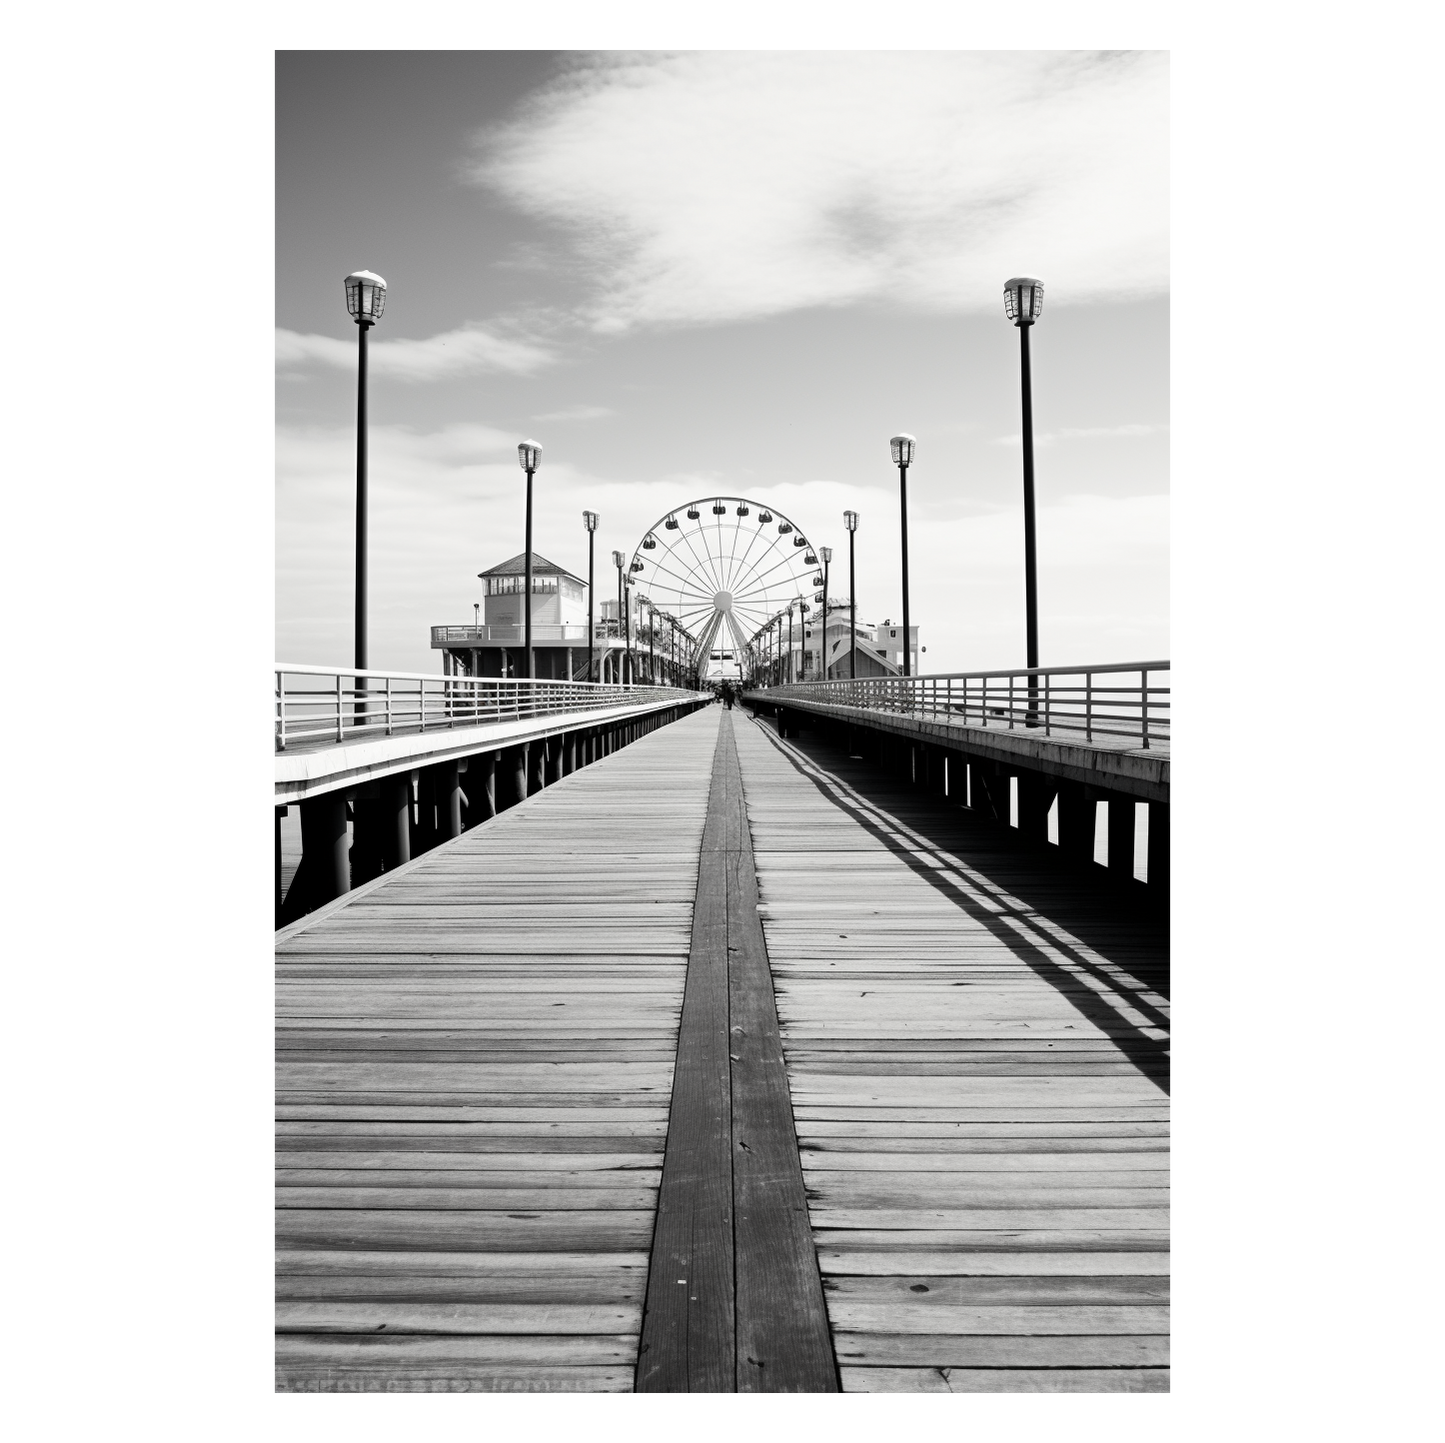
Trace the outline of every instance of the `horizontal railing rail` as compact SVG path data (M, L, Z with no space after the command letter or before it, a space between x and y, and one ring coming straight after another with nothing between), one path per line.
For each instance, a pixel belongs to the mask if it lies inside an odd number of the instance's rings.
M899 713L986 728L1035 730L1076 740L1124 739L1143 749L1168 744L1170 732L1169 660L897 677L880 677L793 683L763 688L770 701L811 701L861 710Z
M280 664L275 667L276 751L304 741L356 741L414 731L418 732L581 712L611 706L633 706L699 699L698 692L670 686L541 679L477 678Z
M438 626L431 627L432 647L475 645L485 643L523 644L525 637L524 629L520 624L497 624ZM533 624L532 637L534 646L545 644L570 644L576 646L586 646L588 642L588 630L585 624L560 625L556 624Z

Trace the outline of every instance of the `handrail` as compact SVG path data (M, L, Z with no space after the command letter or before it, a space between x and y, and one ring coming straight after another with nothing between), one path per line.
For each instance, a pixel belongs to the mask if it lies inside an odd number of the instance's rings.
M276 751L301 741L356 741L408 731L449 728L593 710L606 705L634 705L699 699L696 692L674 686L532 678L500 679L278 663L275 667ZM326 685L303 684L310 678L325 679ZM303 685L287 685L287 678L301 678Z
M970 726L1036 730L1091 742L1097 737L1123 738L1143 749L1169 742L1169 685L1157 685L1157 679L1170 673L1169 660L1152 661L934 674L910 677L892 676L793 683L754 690L774 700L818 701L860 710L899 712ZM1099 685L1096 677L1115 677L1126 672L1139 675L1136 685Z

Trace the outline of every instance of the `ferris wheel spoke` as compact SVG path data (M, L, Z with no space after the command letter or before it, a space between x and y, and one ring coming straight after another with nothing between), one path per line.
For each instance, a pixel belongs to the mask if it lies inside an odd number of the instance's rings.
M691 536L686 532L680 529L679 534L688 547L699 567L704 569L712 579L714 590L722 589L716 570L712 563L710 552L704 539L704 554L706 561L699 558ZM705 528L699 526L699 537L703 536Z

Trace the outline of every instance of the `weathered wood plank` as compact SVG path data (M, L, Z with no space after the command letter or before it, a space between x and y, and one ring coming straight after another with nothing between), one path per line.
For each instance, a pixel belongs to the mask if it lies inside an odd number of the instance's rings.
M1169 1370L1165 1368L1032 1369L1018 1368L947 1368L847 1367L840 1369L844 1392L935 1393L1151 1393L1169 1392Z

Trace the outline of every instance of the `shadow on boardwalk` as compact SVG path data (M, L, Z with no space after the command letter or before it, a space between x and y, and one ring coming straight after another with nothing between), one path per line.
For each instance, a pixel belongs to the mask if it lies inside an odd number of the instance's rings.
M1136 1067L1168 1092L1168 922L1106 875L1090 875L1087 869L958 804L916 788L811 735L782 742L765 722L753 723L823 795L969 917L978 922L1105 1032ZM973 885L960 891L960 879Z

